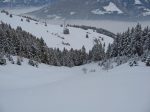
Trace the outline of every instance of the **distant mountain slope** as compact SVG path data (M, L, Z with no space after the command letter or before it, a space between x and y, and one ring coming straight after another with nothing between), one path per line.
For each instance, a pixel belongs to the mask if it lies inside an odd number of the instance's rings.
M10 5L15 7L15 6L19 5L23 5L28 6L26 5L31 6L37 6L38 5L39 6L44 5L50 3L56 2L58 0L0 0L0 6L10 6Z
M145 18L150 16L150 1L146 0L60 0L60 1L52 5L50 5L40 10L31 13L39 17L50 18L54 18L57 16L64 18L83 19L90 19L109 18Z

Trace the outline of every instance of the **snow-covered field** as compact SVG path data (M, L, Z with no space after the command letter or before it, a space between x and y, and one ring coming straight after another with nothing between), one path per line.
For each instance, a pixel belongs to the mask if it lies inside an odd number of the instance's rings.
M149 112L150 110L150 69L142 63L136 67L129 67L128 64L125 64L108 71L108 72L101 69L96 63L88 64L83 66L71 68L49 66L42 64L39 65L39 68L35 68L30 66L26 64L28 60L24 60L23 66L13 65L8 63L6 66L0 66L0 112ZM85 74L82 69L87 68L87 73ZM90 72L95 71L96 72Z
M94 41L95 39L99 39L103 45L105 43L107 49L108 44L113 42L113 40L112 38L102 34L97 33L92 30L84 30L82 29L69 27L70 34L68 35L64 35L63 32L63 27L60 27L60 25L55 25L47 24L47 26L45 26L45 24L41 22L31 21L29 22L28 23L24 17L22 22L21 19L21 17L13 15L13 17L11 18L7 15L4 13L0 13L0 21L2 21L6 23L11 25L13 28L17 28L17 26L21 26L23 30L24 30L31 33L32 34L40 38L42 37L45 41L49 47L55 48L59 48L62 50L64 47L68 49L72 48L77 49L81 49L83 45L84 45L87 51L91 50L94 44L95 44ZM86 38L86 34L88 34L89 38ZM69 45L66 45L67 44Z

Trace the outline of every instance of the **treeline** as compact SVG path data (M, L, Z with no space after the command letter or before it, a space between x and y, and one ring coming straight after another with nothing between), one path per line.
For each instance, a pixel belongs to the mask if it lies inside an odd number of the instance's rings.
M11 26L2 22L1 21L0 28L0 59L3 59L5 55L6 56L11 55L23 57L27 58L31 60L37 61L37 62L41 63L41 62L46 64L58 66L66 66L70 67L77 66L87 63L90 61L96 61L101 60L103 59L105 54L104 49L101 43L97 42L89 53L87 53L85 48L84 46L79 50L70 49L70 50L65 49L61 51L61 50L54 48L49 48L44 41L43 38L37 38L31 34L25 31L23 31L21 27L17 27L17 29L15 29L11 28Z
M80 25L82 26L78 25L69 25L68 23L68 26L78 28L84 29L85 30L92 29L92 30L97 32L98 33L106 35L110 37L115 38L117 36L115 34L109 31L102 28L98 28L90 26Z
M77 50L72 48L69 50L65 49L61 50L57 48L49 48L46 44L42 37L41 38L37 38L31 34L25 31L23 31L21 27L17 27L17 29L15 29L11 28L11 26L2 22L0 25L0 60L0 64L6 61L1 59L5 59L5 57L9 57L10 58L8 59L12 61L12 57L11 59L10 56L17 56L24 57L29 59L29 64L34 65L33 61L34 62L43 63L50 65L59 66L69 66L67 67L79 66L88 63L92 61L101 61L100 65L103 66L109 67L111 63L110 64L110 59L115 59L115 62L119 65L129 61L131 58L135 58L135 57L141 60L146 63L146 65L150 66L150 29L147 27L143 29L142 28L140 24L139 24L134 28L129 29L125 32L117 34L116 38L114 40L113 44L109 45L107 50L105 53L104 45L103 45L99 42L101 41L95 40L95 44L92 49L88 53L83 45L82 49ZM132 65L137 62L134 61L134 62L130 64ZM17 62L20 66L20 63L18 59Z
M143 29L142 28L140 24L137 24L135 28L128 29L126 32L121 33L117 34L116 39L115 37L114 42L111 46L110 44L106 53L106 57L109 58L120 56L126 56L130 58L134 56L135 55L137 55L139 57L144 58L148 56L149 54L150 56L150 31L149 27L147 27Z

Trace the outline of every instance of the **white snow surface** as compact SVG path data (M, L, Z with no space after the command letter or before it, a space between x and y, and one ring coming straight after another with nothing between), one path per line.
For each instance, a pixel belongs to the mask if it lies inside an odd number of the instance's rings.
M13 65L8 62L6 66L0 66L0 112L149 112L150 110L150 75L150 71L149 67L145 67L144 63L140 63L138 67L129 67L128 64L125 64L108 71L108 72L103 70L95 63L85 65L78 67L70 68L49 66L42 64L39 65L39 68L35 68L28 65L26 58L21 66ZM88 69L85 75L82 70L84 68ZM89 72L93 70L96 72Z
M3 13L0 13L0 21L2 21L5 23L10 24L13 28L17 28L17 26L21 26L23 30L24 30L34 35L39 38L43 38L49 47L56 48L60 48L58 49L63 50L64 46L67 49L73 48L76 49L81 49L83 45L84 45L87 51L91 50L94 44L94 39L100 39L101 43L104 44L105 42L106 48L107 48L109 44L113 42L113 40L112 38L102 34L97 33L92 30L81 30L83 29L69 27L70 33L69 35L64 35L63 32L63 27L60 27L60 25L55 25L47 24L47 26L45 26L45 24L41 22L32 21L32 20L29 22L27 22L25 18L23 18L23 22L21 21L21 17L13 15L13 17L11 18L7 15ZM69 43L70 45L70 46L62 44L63 43ZM89 36L89 38L86 38L86 34L90 35ZM101 39L103 38L104 40ZM62 39L63 38L65 39Z
M110 2L109 5L104 7L104 9L108 12L112 12L116 11L120 14L123 13L114 3Z
M135 4L139 4L137 5L142 4L140 0L135 0Z

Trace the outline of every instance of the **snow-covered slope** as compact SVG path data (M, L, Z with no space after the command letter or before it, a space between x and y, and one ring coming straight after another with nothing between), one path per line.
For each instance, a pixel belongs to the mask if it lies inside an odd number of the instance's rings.
M150 109L150 74L150 69L142 63L136 67L129 67L127 64L120 66L108 71L108 72L101 69L98 65L94 63L86 65L79 67L70 68L49 66L42 64L39 65L39 68L35 68L27 65L27 60L24 59L24 62L22 66L14 65L8 63L6 66L0 66L0 112L148 112ZM87 73L86 74L82 71L83 67L87 69Z
M5 23L9 24L14 28L18 27L16 26L21 26L23 30L24 30L31 33L32 34L40 38L42 37L45 41L49 47L56 48L58 48L63 49L64 47L68 49L72 48L77 49L81 49L83 45L84 45L87 51L88 51L93 47L94 43L94 39L99 39L103 44L105 43L107 49L108 44L113 42L113 40L112 38L102 34L97 33L92 30L84 30L82 29L69 27L70 33L69 35L64 35L63 32L63 27L62 27L59 25L55 25L47 24L47 26L45 26L45 24L41 22L32 21L32 20L29 22L27 22L25 18L24 18L17 16L13 15L13 16L11 19L8 14L7 16L5 13L0 13L0 21L2 21ZM89 38L86 38L86 34L90 35L89 36ZM21 18L24 20L22 21L21 22ZM66 45L67 44L69 45Z

